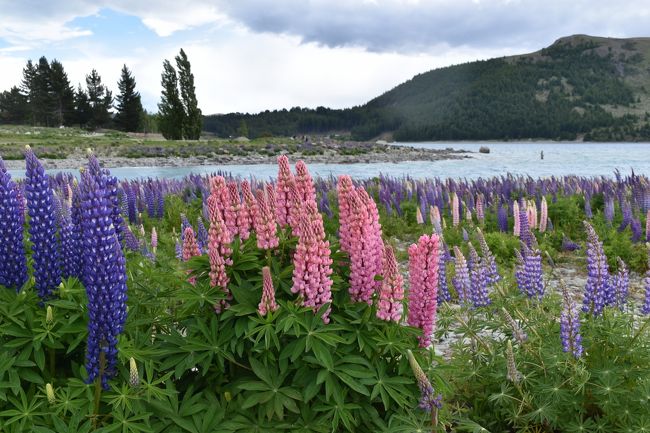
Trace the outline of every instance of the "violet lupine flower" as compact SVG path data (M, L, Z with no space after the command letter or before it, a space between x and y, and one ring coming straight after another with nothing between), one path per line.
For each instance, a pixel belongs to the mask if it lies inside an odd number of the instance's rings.
M199 248L202 253L207 252L208 246L208 232L202 218L198 216L197 225L197 241Z
M646 222L645 229L646 230L645 234L645 238L646 242L650 242L650 208L647 212L646 218Z
M268 201L268 195L262 190L258 190L256 193L257 198L253 214L255 215L254 226L256 233L257 247L266 250L277 248L279 244L279 239L277 235L277 225L274 213L270 207Z
M490 250L484 235L480 229L477 229L477 236L478 238L482 256L487 270L488 285L494 284L499 281L501 277L499 273L495 257Z
M175 244L175 255L176 259L181 260L183 259L183 251L181 241L180 243L178 239L176 239ZM133 239L135 239L137 244L137 239L133 235ZM127 246L128 244L128 238L127 240Z
M637 218L633 218L631 221L630 226L632 234L631 239L633 243L636 243L640 241L642 236L642 227L640 222Z
M23 240L23 229L24 217L22 213L16 187L5 167L3 160L0 157L0 258L0 285L14 289L18 291L28 279L26 261Z
M290 187L293 182L293 175L290 168L289 161L286 155L280 155L278 158L278 175L276 184L275 199L275 205L277 221L281 228L285 227L290 223L289 218L292 201L290 194Z
M258 313L262 316L266 316L267 313L276 311L279 307L276 302L275 297L275 290L273 284L270 268L267 266L262 267L263 282L262 297L260 302L258 306Z
M568 290L565 285L561 281L563 294L563 309L560 318L560 333L563 350L566 353L571 353L577 360L581 357L583 352L582 339L580 332L580 321L579 312L570 297Z
M519 383L522 377L521 373L517 369L512 345L511 340L507 340L506 352L507 368L507 374L506 376L509 381L515 383Z
M499 230L502 232L508 232L508 215L507 210L505 206L499 206L497 213L497 219Z
M516 281L521 293L532 299L534 298L541 300L544 295L544 288L542 270L542 260L540 251L536 249L531 249L527 247L522 243L522 252L515 251L518 263L515 272Z
M620 257L617 258L618 266L618 272L612 276L612 280L611 289L609 293L613 295L613 299L609 301L608 305L615 305L622 311L624 311L627 304L627 300L629 291L629 271L627 267Z
M545 197L542 197L541 204L541 211L539 227L539 232L543 233L547 230L548 212L548 207L547 202Z
M456 193L452 193L452 225L455 227L459 225L460 221L460 216L459 201L458 197Z
M452 280L452 282L457 293L460 303L466 303L469 301L471 292L471 284L467 262L460 249L456 246L454 246L455 268L455 274Z
M403 278L398 269L397 261L392 247L388 244L384 244L383 265L383 278L379 292L378 302L376 316L380 319L399 323L403 310L402 301L404 296L403 285Z
M88 338L86 360L89 384L99 377L104 388L108 390L108 380L117 374L117 337L122 331L127 314L126 309L127 290L126 281L126 263L115 231L110 193L106 190L105 179L93 177L89 170L82 173L81 195L82 217L82 237L84 256L82 271L88 299Z
M232 266L232 261L231 257L232 251L230 245L232 241L232 234L229 230L218 211L211 211L212 219L210 223L208 242L208 254L210 266L210 270L209 274L211 287L220 287L227 297L221 301L215 307L215 311L218 313L229 307L229 301L233 298L227 287L229 280L226 271L226 266Z
M487 270L481 259L470 241L468 244L470 252L470 258L471 266L470 273L471 291L470 296L474 307L476 308L489 305L490 301L487 288L488 284Z
M623 218L621 224L618 228L618 232L623 232L628 225L632 222L633 217L632 210L631 206L628 201L624 201L622 205L622 212Z
M533 244L534 237L530 229L527 211L525 209L521 209L519 215L520 238L525 245L529 248L532 248Z
M484 216L484 199L482 194L477 195L476 204L476 210L477 218L480 224L484 223L485 214Z
M463 228L462 231L462 236L464 241L467 242L469 241L469 235L465 228Z
M564 235L562 243L562 250L565 251L575 251L581 249L580 245L574 242L570 239Z
M436 319L439 259L440 245L439 236L435 234L422 235L419 239L417 244L413 244L408 248L409 260L409 293L408 300L409 304L408 321L409 326L417 327L423 331L423 335L418 337L420 347L428 347L431 343L431 339L434 331Z
M585 199L584 210L586 218L591 219L593 218L593 215L591 205L591 198L589 194L587 194L586 196L585 194Z
M419 408L428 413L432 413L436 409L440 409L442 406L442 395L440 394L436 395L433 386L413 355L409 348L407 352L408 361L413 372L421 394L419 402Z
M606 294L611 288L610 278L607 261L602 244L593 228L588 222L584 221L585 228L587 232L587 248L586 252L587 258L587 267L588 275L583 304L583 311L591 314L597 316L601 314L605 305L605 300Z
M303 306L310 307L317 311L324 305L331 302L331 287L333 283L331 277L332 271L331 266L332 262L329 242L325 238L322 217L313 203L309 203L302 208L300 221L301 227L301 232L293 259L294 264L292 293L297 293L303 300ZM329 323L329 314L331 307L322 316L323 323Z
M439 289L438 291L437 302L439 306L443 302L447 302L451 301L451 297L447 280L447 264L451 259L449 252L441 236L440 239L440 247L441 247L439 255L440 259L439 261L438 280Z
M136 194L134 190L135 186L130 186L125 183L124 186L128 211L128 219L131 224L135 224L137 221L136 196Z
M138 251L140 248L140 244L138 240L134 234L129 227L125 227L124 231L125 237L125 244L126 248L132 251ZM177 257L179 260L182 256L181 252ZM178 250L180 251L180 243L177 243Z
M644 280L644 284L645 294L644 303L641 309L641 313L645 315L646 315L650 314L650 265L648 269L646 272ZM649 261L650 263L650 258Z
M376 280L376 275L381 275L382 267L383 244L378 212L373 200L362 187L358 187L352 199L349 217L352 219L348 224L350 231L350 282L349 293L353 302L365 302L371 305L373 294L381 287L381 282Z
M157 217L160 218L164 217L164 210L165 204L163 191L161 190L160 183L159 184L158 182L156 191L157 211Z
M341 251L350 252L351 234L350 224L352 220L351 211L351 205L356 193L351 177L347 175L341 175L338 179L337 187L340 229L339 230L340 245Z
M39 297L44 301L52 297L52 291L57 288L61 281L59 256L57 248L56 222L54 215L54 195L49 183L49 178L46 174L40 162L29 146L25 152L26 166L25 189L30 220L29 235L33 245L32 254L35 282Z

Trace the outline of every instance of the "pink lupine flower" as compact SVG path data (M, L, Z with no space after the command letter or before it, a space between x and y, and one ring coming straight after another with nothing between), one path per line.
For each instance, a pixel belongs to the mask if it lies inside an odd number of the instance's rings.
M441 217L439 209L437 206L430 206L429 213L430 220L437 233L440 233L442 230L441 221Z
M527 207L527 213L529 224L529 229L533 229L537 228L537 210L536 203L533 201L529 201Z
M275 216L277 222L276 199L276 195L275 188L273 184L268 183L265 185L266 195L266 200L269 211Z
M302 201L297 185L294 179L291 179L288 184L288 197L290 205L288 217L288 223L291 228L291 231L294 236L300 237L300 232L301 228L300 221L305 202Z
M455 227L459 225L460 221L459 201L458 197L456 193L452 193L452 225Z
M347 175L341 175L338 179L337 188L340 226L339 231L340 245L341 251L349 252L350 246L350 225L351 213L350 208L352 199L355 194L355 189L353 185L351 177Z
M243 204L246 208L246 213L248 220L248 226L249 230L254 227L254 222L256 217L255 213L257 208L256 205L256 200L252 192L250 184L246 179L241 182L241 187L243 199Z
M465 211L465 217L466 221L471 222L472 220L472 213L468 206L465 205L465 203L463 203Z
M424 220L420 207L417 207L416 210L416 220L417 224L424 224Z
M548 206L545 197L542 197L541 204L541 212L539 226L539 231L543 233L544 232L545 232L547 228L548 218Z
M238 226L238 214L241 206L241 202L236 182L230 182L227 184L228 194L228 200L224 209L223 218L226 225L232 236L237 235L239 231Z
M381 283L375 280L376 276L381 274L382 268L383 242L381 236L381 226L379 222L378 212L374 201L362 187L358 187L351 203L350 246L350 286L349 290L352 301L372 303L372 296L379 288Z
M482 194L478 194L476 201L476 212L477 218L480 224L484 224L484 199Z
M151 233L151 245L153 253L155 254L157 249L158 243L158 239L157 232L155 227L153 227Z
M274 312L279 308L276 302L275 297L275 291L269 266L262 267L263 282L263 286L262 295L261 301L258 306L258 311L261 316L265 316L269 312Z
M208 197L207 202L209 214L208 216L209 220L212 220L214 212L220 212L222 219L225 219L225 208L229 202L229 192L225 180L222 176L215 176L210 179L210 194Z
M514 236L519 237L521 228L520 223L520 214L519 205L517 201L513 201L513 211L514 223L513 234Z
M290 169L289 161L286 155L282 155L278 157L279 172L276 185L275 204L277 221L281 228L286 227L289 223L289 215L291 207L290 185L293 181L293 175Z
M192 257L201 255L198 245L193 229L191 227L187 227L184 232L184 236L182 250L182 257L183 261L189 261Z
M303 305L317 310L331 301L332 274L329 242L325 240L323 236L317 236L316 233L324 233L322 218L319 213L310 217L305 210L300 220L301 232L293 259L294 264L292 292L298 294L303 300ZM329 308L322 317L325 323L329 323Z
M279 243L279 239L277 235L277 226L275 216L269 206L268 201L268 195L262 190L258 190L256 193L257 198L255 206L255 217L254 225L257 236L257 244L258 248L267 250L278 247Z
M378 306L376 315L380 319L390 321L399 322L403 311L402 301L404 296L403 287L403 278L398 269L397 261L392 247L388 244L385 244L383 258L383 280L381 283L381 288L379 294Z
M438 274L440 243L438 234L431 235L422 235L419 239L417 244L413 244L408 248L409 258L409 282L410 286L408 300L409 304L408 325L422 329L423 335L419 337L420 348L430 346L435 325L437 301Z
M296 173L294 177L295 182L299 197L303 202L312 201L316 201L316 196L315 187L311 176L304 161L300 160L295 164L295 169Z
M211 221L208 233L208 254L210 265L210 270L209 274L211 287L221 287L228 297L224 300L221 300L219 304L215 307L215 311L218 313L229 306L228 300L232 298L227 288L229 280L226 273L226 266L232 265L232 259L230 259L232 252L230 245L232 241L232 237L219 212L215 212Z

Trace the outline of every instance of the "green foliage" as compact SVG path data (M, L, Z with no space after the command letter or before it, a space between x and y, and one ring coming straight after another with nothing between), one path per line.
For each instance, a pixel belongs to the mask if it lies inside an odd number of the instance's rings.
M135 91L136 82L130 70L124 65L121 72L121 76L118 85L119 93L116 98L116 106L117 112L115 116L115 122L119 129L130 132L139 131L141 123L143 119L143 109L139 92Z

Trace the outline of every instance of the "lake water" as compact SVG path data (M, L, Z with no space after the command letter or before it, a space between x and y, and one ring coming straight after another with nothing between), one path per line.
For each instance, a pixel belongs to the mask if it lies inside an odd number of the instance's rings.
M367 178L376 176L381 173L392 176L403 176L408 175L415 178L436 177L468 178L489 177L508 173L529 175L533 177L547 177L553 175L579 175L583 176L612 175L616 168L625 174L633 168L636 173L650 175L650 143L590 143L560 142L530 142L452 143L439 142L427 143L403 143L412 146L438 149L451 148L473 151L471 159L437 161L433 162L419 161L397 163L309 164L309 169L312 175L326 177L331 175L348 174L355 178ZM111 168L111 172L119 178L128 179L144 177L181 178L191 173L204 174L220 170L244 177L254 176L260 180L276 176L278 167L274 164L261 164L259 165L232 165L181 167L135 167ZM477 153L481 146L488 146L491 152L487 154ZM10 170L12 176L22 177L23 173L17 170ZM543 150L545 159L540 160L540 154ZM78 170L63 170L75 172Z

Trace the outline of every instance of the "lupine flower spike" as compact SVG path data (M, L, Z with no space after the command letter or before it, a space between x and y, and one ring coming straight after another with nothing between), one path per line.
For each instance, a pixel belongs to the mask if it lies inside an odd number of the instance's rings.
M258 307L258 311L261 316L265 316L267 313L276 311L279 308L276 302L275 297L275 291L269 266L262 267L263 283L262 297Z
M437 303L438 275L440 245L438 234L422 235L419 239L417 244L413 244L408 248L409 258L409 283L410 287L408 300L409 304L408 325L422 329L423 333L419 338L420 347L427 347L431 344L431 340L435 326Z
M432 413L436 410L442 408L442 394L435 395L435 391L428 378L415 358L411 350L408 348L407 353L408 361L416 379L420 392L419 408L429 413Z
M560 318L560 330L562 346L565 353L570 353L577 359L581 357L583 352L582 339L580 332L580 321L579 312L572 300L568 290L562 279L560 283L562 289L563 299L563 309Z
M23 241L23 223L24 219L19 201L16 185L7 171L3 162L0 157L0 210L0 257L0 285L17 290L21 288L28 278L26 260Z
M377 317L383 320L399 323L402 313L402 302L404 294L403 289L403 278L398 269L397 261L392 247L388 244L385 244L383 258L383 278L379 295L377 313Z

